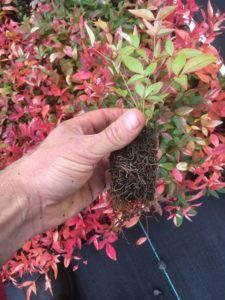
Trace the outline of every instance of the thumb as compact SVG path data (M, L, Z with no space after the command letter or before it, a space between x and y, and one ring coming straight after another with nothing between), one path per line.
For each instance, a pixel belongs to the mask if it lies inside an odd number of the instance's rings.
M96 141L93 151L94 150L95 154L100 156L104 156L108 154L113 151L123 148L135 139L141 131L144 126L145 122L145 118L143 113L142 113L137 109L130 109L110 125L104 130L98 134L95 135Z

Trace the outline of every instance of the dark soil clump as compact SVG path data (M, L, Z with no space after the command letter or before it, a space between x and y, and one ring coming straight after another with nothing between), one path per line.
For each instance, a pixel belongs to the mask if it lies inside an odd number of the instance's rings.
M131 144L120 150L113 152L110 157L111 191L114 209L119 209L125 207L129 204L140 207L146 206L154 200L155 189L157 169L158 165L157 160L157 139L155 130L150 127L145 127L140 134Z

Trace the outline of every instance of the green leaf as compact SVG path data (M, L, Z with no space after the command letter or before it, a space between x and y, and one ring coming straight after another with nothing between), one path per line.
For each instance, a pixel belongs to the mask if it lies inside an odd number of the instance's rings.
M122 60L126 67L131 71L135 73L143 74L143 66L139 60L128 55L122 58Z
M162 7L159 11L157 15L157 18L155 19L160 20L162 21L163 20L171 14L176 10L177 6L176 5L174 6L170 6Z
M155 18L153 14L150 10L144 9L136 9L134 10L128 10L130 13L137 17L139 17L149 21L153 21Z
M155 83L147 87L145 94L145 97L148 97L150 95L154 95L158 93L159 93L159 92L161 89L163 85L163 83L162 82L158 82L156 83Z
M196 216L197 214L196 210L193 208L191 208L188 212L189 215L192 216Z
M7 148L8 146L8 144L0 143L0 148Z
M188 79L187 75L182 75L178 77L175 77L174 80L176 82L182 87L186 90L188 86Z
M178 129L179 129L183 128L181 120L181 118L177 116L175 116L172 118L174 123Z
M155 48L154 49L154 53L153 54L155 58L158 58L161 52L161 40L157 40L159 41L157 42Z
M175 168L175 164L170 162L165 162L167 163L161 163L159 166L169 171L173 170Z
M75 106L71 105L66 109L65 108L65 112L68 113L74 113L74 107Z
M161 93L159 97L163 100L170 94L168 93L163 93L162 95Z
M131 43L135 48L139 48L140 42L140 36L136 34L137 35L130 35Z
M131 54L135 51L135 48L134 47L129 45L130 46L127 46L123 48L120 49L118 53L119 53L118 57L116 59L116 65L120 64L123 58L124 57Z
M180 194L178 194L178 197L179 205L184 204L185 204L185 200L183 196Z
M185 55L187 59L190 58L203 54L201 51L195 49L189 48L185 48L183 49L178 52L177 51L177 55L181 54L185 54Z
M151 64L145 69L144 74L147 76L149 76L153 74L157 66L157 63L153 63Z
M155 103L162 102L163 102L163 99L159 96L151 96L151 100L155 102Z
M172 194L174 193L176 188L176 184L172 182L168 185L168 192L170 195L174 195Z
M189 60L185 66L182 73L184 74L186 73L190 73L198 71L208 66L214 62L216 61L216 57L212 55L205 54L201 54Z
M184 219L183 215L182 215L180 210L179 209L177 213L176 214L176 215L174 219L174 223L176 227L180 227L181 226L183 222L183 217Z
M179 54L172 62L172 70L174 73L174 74L178 76L181 71L183 68L186 62L186 58L185 54Z
M147 62L149 61L149 58L146 51L143 49L139 49L135 51L137 52L136 53L140 56Z
M174 45L172 41L171 40L167 40L165 45L165 49L167 53L171 56L173 55L174 51Z
M130 46L127 46L123 48L122 48L119 50L119 54L121 57L132 54L135 50L135 48L134 47L129 45Z
M118 88L115 88L112 90L120 96L125 97L126 97L128 93L128 92L129 91Z
M145 88L143 84L141 83L137 83L135 86L135 90L140 97L143 98L145 93Z
M225 194L225 188L223 188L218 190L217 191L217 192Z
M209 189L209 194L218 199L220 199L220 198L217 192L214 190Z
M175 29L163 28L161 29L157 32L157 36L160 37L164 35L166 35L172 33L174 30Z
M152 118L154 111L155 106L153 104L150 109L145 109L144 113L148 118Z
M136 74L132 76L127 82L127 84L131 84L137 81L141 80L145 78L144 76L139 74Z

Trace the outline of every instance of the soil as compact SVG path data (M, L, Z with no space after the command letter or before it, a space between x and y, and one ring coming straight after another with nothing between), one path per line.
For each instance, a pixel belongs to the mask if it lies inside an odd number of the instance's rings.
M141 208L154 200L156 179L158 164L156 154L157 156L157 138L155 130L150 127L145 127L140 134L131 144L120 150L113 152L110 157L111 188L111 192L114 208L119 209L124 207L128 203L135 205L136 204L141 204Z

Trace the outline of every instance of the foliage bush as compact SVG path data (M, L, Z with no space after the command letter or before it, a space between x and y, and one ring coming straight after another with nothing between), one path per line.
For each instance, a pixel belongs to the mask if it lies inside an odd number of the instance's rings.
M184 218L191 219L196 213L196 207L201 205L199 197L210 194L218 198L218 192L224 192L225 138L224 133L225 103L224 80L219 72L223 62L218 52L212 44L220 31L225 15L214 11L209 2L207 11L201 10L202 20L196 22L195 15L200 10L194 0L180 1L165 0L113 1L86 1L75 0L31 1L32 14L20 12L24 17L22 23L11 18L18 8L12 0L3 0L0 13L0 126L1 139L0 144L0 167L4 168L38 145L58 123L78 114L104 107L137 107L144 112L148 121L157 129L159 145L158 157L159 165L156 196L149 213L166 213L176 226L180 226ZM93 244L97 250L105 249L107 254L111 259L116 260L116 252L113 244L117 239L122 226L130 227L137 223L139 215L117 226L121 213L112 211L109 192L102 195L90 206L72 219L55 229L39 235L26 243L2 268L3 280L11 280L17 285L16 279L26 272L40 272L46 275L46 289L52 289L48 273L52 270L57 278L57 264L62 258L67 268L72 260L76 261L74 271L82 263L87 263L82 257L80 251L85 244ZM26 282L19 286L27 286L27 296L36 291L35 282ZM140 244L145 240L141 238L136 244Z

